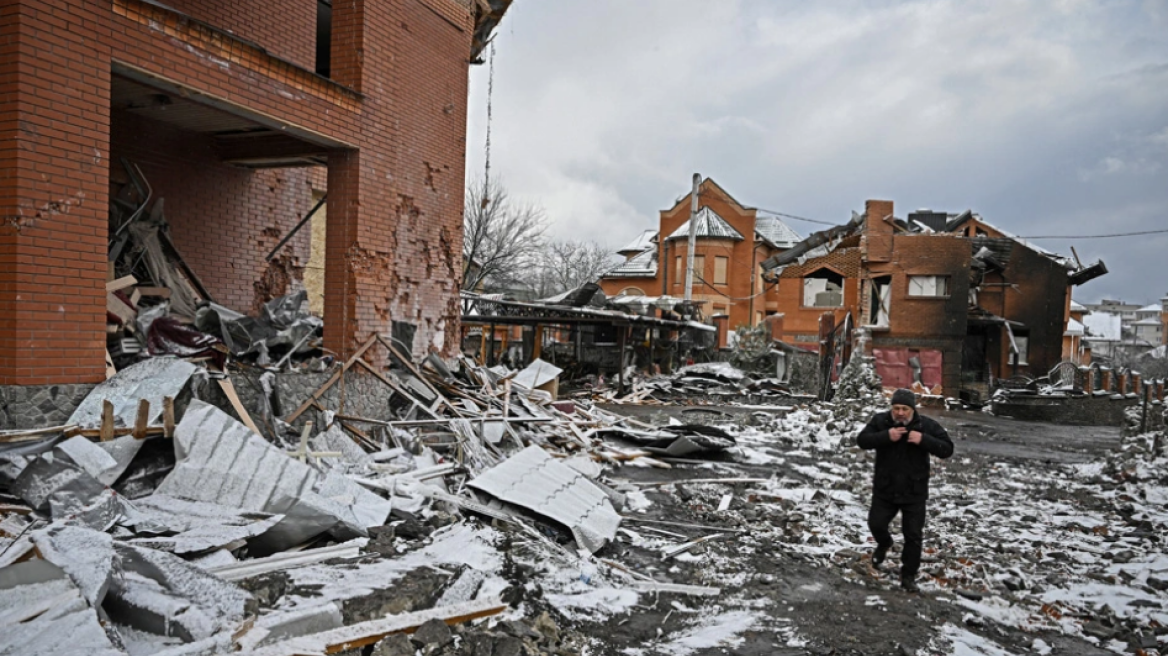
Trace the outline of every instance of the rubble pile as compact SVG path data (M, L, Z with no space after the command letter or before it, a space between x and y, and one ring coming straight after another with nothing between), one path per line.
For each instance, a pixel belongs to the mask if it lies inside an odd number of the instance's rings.
M586 401L555 401L546 362L518 372L479 367L472 360L411 362L388 340L373 338L335 372L361 367L392 392L385 421L327 408L321 391L260 427L183 390L210 388L207 370L176 358L154 358L124 369L92 393L64 426L0 436L0 653L197 654L225 653L530 654L630 653L683 654L741 645L747 654L799 649L824 654L841 644L835 613L846 598L898 628L892 642L837 649L837 653L986 653L1034 651L1063 639L1153 654L1168 647L1168 463L1153 434L1129 435L1106 459L1074 465L966 456L936 462L921 588L938 603L914 607L896 588L895 566L874 571L866 520L873 456L853 446L862 419L886 407L869 365L853 357L834 403L800 403L764 421L655 426L609 413ZM733 368L700 366L679 376L705 380L700 371L739 381ZM371 365L373 347L383 350L385 365Z
M151 356L170 355L207 362L221 371L228 360L277 369L296 363L310 370L322 370L332 359L321 350L322 321L307 312L307 293L302 290L259 306L256 318L217 303L192 269L188 266L170 239L164 199L156 196L138 166L123 159L127 183L111 198L109 236L109 273L107 285L107 369L109 374Z
M447 653L451 643L487 644L497 653L579 653L550 616L526 627L522 607L537 566L547 592L580 584L580 568L596 569L598 552L615 541L626 496L603 482L602 463L670 467L654 455L727 449L734 441L702 427L664 431L576 402L557 402L539 387L546 382L541 360L522 372L489 371L464 358L456 371L437 360L413 364L387 341L370 340L384 346L394 366L372 367L358 354L351 358L393 391L390 421L363 419L323 409L315 393L303 407L316 406L322 427L289 415L262 432L235 398L229 412L197 398L209 387L208 370L183 359L159 356L125 368L87 396L64 426L0 435L0 593L1 652L48 653L70 648L95 653L321 653L378 643L378 654L409 648L397 635L412 632L429 653ZM435 626L509 613L509 621L442 637ZM614 573L643 586L647 580L606 566L598 581ZM608 430L631 432L610 443L601 438Z
M752 377L729 362L711 362L689 365L681 368L671 375L661 375L635 379L631 384L631 391L621 395L616 389L606 388L598 389L590 395L594 401L605 403L650 405L655 404L759 404L787 402L793 399L808 399L806 395L793 393L788 384L773 377Z

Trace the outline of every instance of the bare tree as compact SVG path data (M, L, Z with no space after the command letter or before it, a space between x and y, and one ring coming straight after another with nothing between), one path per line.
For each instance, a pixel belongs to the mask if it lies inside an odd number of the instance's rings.
M592 241L551 241L538 255L534 267L535 274L531 281L531 287L537 298L544 298L573 289L589 282L596 282L605 273L614 267L617 262L614 255L609 248Z
M546 229L546 218L543 209L533 204L512 204L505 188L496 180L487 181L479 180L469 185L466 193L464 212L464 255L462 289L473 290L488 282L518 280L530 261L537 256L543 245L543 236Z

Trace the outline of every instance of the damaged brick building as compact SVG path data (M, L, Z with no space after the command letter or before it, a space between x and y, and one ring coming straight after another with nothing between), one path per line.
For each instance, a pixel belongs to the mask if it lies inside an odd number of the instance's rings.
M820 232L762 263L765 278L776 284L781 317L773 331L780 340L813 344L817 341L820 316L832 312L838 325L850 314L855 325L868 328L878 371L887 387L908 386L916 382L933 391L984 402L992 380L1018 375L1043 376L1062 359L1063 337L1070 318L1070 289L1107 272L1102 262L1086 267L1011 235L968 211L959 215L923 210L898 219L891 201L872 201L847 225Z
M755 325L778 310L773 290L764 287L759 266L765 259L794 245L802 238L778 217L762 214L755 208L744 206L710 178L704 178L698 188L698 210L696 215L694 269L692 299L702 305L704 317L725 316L731 329L741 325ZM603 276L599 283L607 295L684 298L692 195L687 193L669 209L660 212L658 229L646 231L632 243L618 252L626 257L626 262Z
M110 277L111 206L117 206L119 189L135 181L149 191L150 212L165 218L174 247L213 300L244 313L303 284L316 285L325 323L325 347L344 357L372 332L389 332L392 321L416 326L415 353L457 353L468 70L511 0L398 0L331 3L326 0L266 0L249 4L219 0L110 0L0 0L0 386L87 384L105 379L106 280ZM311 230L301 230L270 258L264 259L326 193L328 201Z

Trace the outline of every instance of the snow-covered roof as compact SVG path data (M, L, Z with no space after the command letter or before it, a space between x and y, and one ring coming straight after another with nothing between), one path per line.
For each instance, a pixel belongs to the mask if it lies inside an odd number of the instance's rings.
M1070 303L1070 311L1075 312L1087 312L1088 310L1085 306L1077 302L1072 300Z
M1099 341L1122 341L1122 318L1118 315L1106 313L1093 313L1084 316L1083 323L1089 332L1088 338Z
M1158 326L1162 323L1160 318L1156 317L1150 317L1148 318L1142 319L1132 322L1131 321L1131 325L1138 326Z
M1074 319L1069 319L1067 323L1066 330L1063 336L1081 336L1085 334L1085 328L1084 324Z
M718 214L707 206L701 208L696 217L696 238L720 238L738 240L742 240L746 238ZM690 222L688 219L675 231L667 238L671 240L688 238Z
M803 240L797 232L776 216L758 215L756 219L755 230L764 239L777 247L788 248Z
M1149 312L1160 313L1162 310L1162 306L1158 303L1150 304L1141 308L1137 310L1138 313Z
M606 273L602 278L656 277L657 273L657 248L650 248L640 254L633 257Z
M626 246L616 252L620 254L635 253L642 252L651 247L659 231L648 228Z

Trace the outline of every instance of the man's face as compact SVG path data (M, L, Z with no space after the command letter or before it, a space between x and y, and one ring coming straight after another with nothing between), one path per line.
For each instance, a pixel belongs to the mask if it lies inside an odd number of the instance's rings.
M891 414L893 419L899 424L908 424L912 419L914 415L914 409L910 406L899 404L894 404L891 408Z

